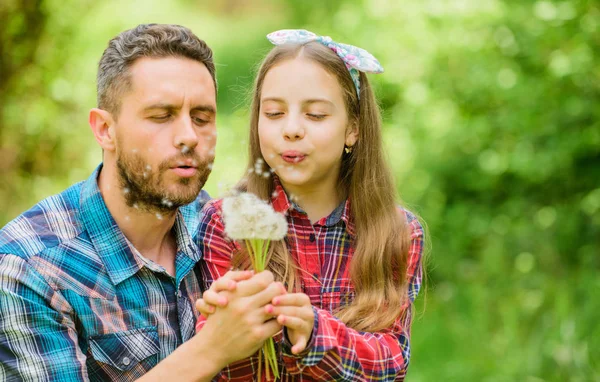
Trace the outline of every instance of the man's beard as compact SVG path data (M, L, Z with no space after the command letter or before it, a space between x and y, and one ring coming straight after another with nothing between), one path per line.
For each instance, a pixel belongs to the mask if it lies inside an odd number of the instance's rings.
M126 155L122 151L117 160L119 179L124 195L126 203L129 207L133 207L145 212L164 214L174 211L179 207L195 200L203 187L211 171L212 161L202 161L192 152L184 154L165 160L159 164L157 173L148 167L140 155L136 154ZM191 159L195 161L197 172L193 177L187 178L182 177L172 182L178 184L177 190L168 190L169 185L166 181L165 177L170 168L175 167L187 159Z

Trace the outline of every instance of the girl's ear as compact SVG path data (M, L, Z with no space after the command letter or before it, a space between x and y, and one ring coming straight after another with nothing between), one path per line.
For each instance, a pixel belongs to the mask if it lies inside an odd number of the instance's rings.
M354 145L357 141L359 132L358 127L358 121L354 121L349 124L349 125L346 132L345 145L349 147Z
M103 150L111 151L115 150L116 144L116 140L114 128L114 121L110 112L97 108L90 109L89 120L89 124L97 141Z

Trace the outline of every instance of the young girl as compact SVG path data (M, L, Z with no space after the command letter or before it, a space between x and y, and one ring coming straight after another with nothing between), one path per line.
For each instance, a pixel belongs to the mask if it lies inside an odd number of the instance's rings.
M275 210L286 214L289 228L286 240L273 244L268 268L287 288L289 293L276 297L264 308L267 314L277 319L285 330L276 340L280 349L279 370L282 380L403 380L410 358L409 340L412 305L421 285L422 271L423 229L413 214L397 206L395 184L383 152L380 115L372 89L364 72L383 72L377 60L366 51L300 30L282 30L267 36L276 45L264 60L256 78L251 114L248 174L238 187L271 202ZM227 239L221 214L222 200L214 200L206 206L200 227L207 287L231 268L239 266L240 244ZM229 365L218 377L228 380L250 380L257 373L258 356ZM199 308L205 316L214 311L219 290L216 283L204 296ZM201 315L196 329L201 330L204 320Z

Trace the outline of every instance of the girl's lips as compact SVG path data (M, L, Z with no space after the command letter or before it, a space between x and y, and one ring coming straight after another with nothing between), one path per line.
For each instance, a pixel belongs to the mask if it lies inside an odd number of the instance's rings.
M281 154L282 158L285 162L295 164L293 163L298 163L304 160L306 156L306 155L300 152L294 151L286 151Z

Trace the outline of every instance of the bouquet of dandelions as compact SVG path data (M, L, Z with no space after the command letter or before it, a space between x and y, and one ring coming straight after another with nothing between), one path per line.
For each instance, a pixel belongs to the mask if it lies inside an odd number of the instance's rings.
M273 210L272 206L251 193L240 193L236 195L224 198L222 208L223 219L227 236L233 240L244 241L248 252L249 258L254 270L258 272L265 270L267 263L267 256L271 240L280 240L284 238L288 229L286 218L281 214ZM273 339L269 338L263 346L262 351L265 361L266 377L270 380L269 369L271 369L275 378L279 378L276 354ZM262 358L259 354L259 363L258 380L261 380Z

